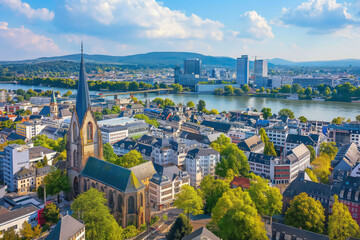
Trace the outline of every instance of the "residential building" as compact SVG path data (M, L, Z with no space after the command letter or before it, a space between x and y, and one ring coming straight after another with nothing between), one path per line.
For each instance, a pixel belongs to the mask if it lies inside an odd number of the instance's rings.
M19 234L23 224L26 222L30 223L32 227L36 226L37 224L37 213L39 209L33 205L28 205L23 207L17 208L13 210L9 210L3 207L0 208L0 237L3 237L4 232L7 230L11 229L11 228L15 230L15 232Z
M307 78L293 78L293 84L300 84L301 87L305 88L309 86L311 87L315 87L322 84L327 85L331 87L334 85L334 80L330 78L316 78L311 77Z
M36 120L34 121L30 120L32 121L22 122L17 124L16 127L16 133L29 139L31 139L36 136L40 134L40 133L46 126L41 123L41 121Z
M207 175L215 175L215 168L216 164L220 161L220 154L216 151L211 148L196 148L188 151L186 158L186 170L190 175L190 180L191 178L190 184L194 187L198 187L203 177Z
M320 142L320 136L316 134L303 135L293 134L288 134L287 139L286 137L285 149L284 153L286 154L287 153L294 148L302 143L307 146L309 145L313 147L315 151L316 154L319 154Z
M265 144L264 143L258 135L255 135L239 142L238 144L238 148L245 152L264 153Z
M270 141L273 142L274 145L276 149L282 150L284 149L287 137L288 137L289 129L287 125L280 124L278 125L273 125L275 126L265 128L265 130Z
M182 238L182 240L222 240L214 234L205 227L202 227L198 229L189 234Z
M180 169L174 165L163 166L155 163L154 165L156 172L150 180L149 188L150 198L151 204L155 207L160 211L171 206L176 194L180 192L181 186L190 184L190 177L187 172Z
M37 168L36 171L35 180L35 184L36 190L39 189L37 188L43 185L44 178L52 171L52 170L51 166L45 166L41 168Z
M266 155L261 153L249 152L248 155L248 162L250 167L250 171L258 175L268 179L273 179L273 175L274 161L277 157Z
M348 144L353 142L357 144L358 147L360 147L360 123L358 122L352 122L350 123L344 123L339 125L335 124L332 124L328 125L327 130L328 141L331 141L336 143L338 147L342 145Z
M272 220L272 225L271 230L272 228L272 234L270 238L268 239L273 240L323 240L329 240L329 237L325 235L316 233L298 228L293 227L273 221Z
M57 152L51 149L41 146L36 146L34 147L28 148L29 152L29 161L31 165L35 165L38 161L39 162L43 161L46 156L47 161L47 165L53 165L53 159L54 161L56 154L57 156Z
M66 215L59 220L59 221L51 231L49 235L44 239L46 240L85 240L85 224L77 220L71 216L70 215Z
M201 60L200 60L196 58L194 59L188 59L184 60L184 74L186 75L190 75L192 74L201 76L202 75L201 71Z
M237 58L237 70L236 68L237 74L237 84L241 85L248 84L249 78L249 62L248 55L242 55L241 58Z
M30 193L30 191L35 185L35 171L33 170L28 169L24 167L14 174L14 178L13 182L15 189L19 195L25 195L29 193Z
M360 178L360 163L358 163L353 169L351 172L350 176Z
M114 153L119 156L122 156L126 154L132 150L133 150L137 143L138 142L136 142L129 138L125 138L125 139L119 141L112 145L113 149L114 149Z
M4 177L4 183L8 186L8 190L12 192L16 190L16 186L14 184L14 176L16 172L17 172L24 167L25 168L29 169L30 167L29 156L29 150L24 146L15 144L11 144L11 145L6 146L4 150L5 154L3 163Z
M113 144L127 137L128 137L128 129L124 126L104 126L99 128L102 134L103 142L104 144L109 143L112 145Z
M338 170L347 171L351 172L354 167L359 163L360 163L360 151L358 150L358 146L354 142L352 143L341 146L338 150L337 154L334 159L331 163L332 169L333 167L333 172L337 171Z
M154 163L163 165L170 164L174 164L178 166L182 166L185 165L185 160L187 153L189 149L184 142L177 141L170 139L160 139L154 144L153 145L153 150L151 153L151 159Z

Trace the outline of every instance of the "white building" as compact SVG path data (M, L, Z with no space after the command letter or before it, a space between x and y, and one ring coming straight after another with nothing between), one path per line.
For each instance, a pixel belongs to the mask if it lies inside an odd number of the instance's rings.
M181 186L190 184L190 178L189 174L185 171L183 171L176 166L172 165L173 166L163 166L158 164L154 164L155 169L157 173L153 175L153 176L150 180L149 186L150 200L153 205L159 210L170 207L172 204L176 194L180 192Z
M249 62L248 55L242 55L241 58L237 58L237 79L236 83L241 85L248 84L249 78Z
M47 126L43 124L42 125L41 121L28 121L26 122L18 123L16 126L16 133L29 139L31 139L36 136L40 134L42 130Z
M33 165L44 160L45 156L47 159L47 164L51 166L52 164L53 166L53 160L54 160L57 153L56 151L46 148L42 146L37 146L29 148L29 161L31 165Z
M187 154L188 148L185 143L183 143L169 139L162 139L158 141L153 145L153 150L151 154L151 159L154 163L163 165L168 164L174 164L178 166L181 166L185 164L185 159Z
M265 130L269 139L274 145L277 149L284 148L287 137L288 137L289 129L287 125L274 125L273 127L265 128Z
M220 161L220 154L216 151L211 148L196 148L189 151L186 157L186 170L190 175L190 180L191 178L190 184L191 186L198 187L203 177L207 175L215 175L215 169L216 163Z
M100 132L101 130L103 140L103 144L110 143L111 145L119 141L128 137L128 130L126 127L122 126L102 126L104 127L100 127Z
M37 225L37 213L39 209L33 205L28 205L28 206L15 209L16 210L11 210L11 211L5 208L0 208L0 237L3 237L3 235L5 231L10 229L14 229L16 233L20 233L20 229L21 230L24 223L25 222L31 223L32 227L33 227Z
M4 181L4 183L8 186L8 190L11 191L15 191L16 189L14 185L14 174L24 167L28 169L30 165L29 160L29 150L24 146L19 145L15 144L12 144L5 147L4 151L5 153L3 165Z

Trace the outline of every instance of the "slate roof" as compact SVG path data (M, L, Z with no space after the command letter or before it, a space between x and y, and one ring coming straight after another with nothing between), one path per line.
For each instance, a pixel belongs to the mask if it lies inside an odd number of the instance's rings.
M22 207L14 210L0 213L0 224L3 224L14 219L30 214L32 214L38 211L39 209L33 205L27 205L29 206Z
M140 189L144 188L144 186L130 169L127 169L111 163L98 159L94 157L89 157L89 158L81 174L83 176L94 180L102 183L108 186L116 189L119 191L127 193L130 192L135 192Z
M152 146L147 144L140 143L136 143L135 147L133 148L135 149L142 154L146 156L151 156L151 154L153 150Z
M26 138L26 137L20 135L15 133L16 132L12 132L12 134L11 132L7 139L9 141L20 140L24 140L25 142Z
M39 115L46 116L50 115L50 106L44 106L40 112L39 111Z
M270 166L270 162L276 159L274 158L276 157L258 153L250 152L248 159L249 163L250 162L260 163L261 164Z
M226 133L231 129L231 124L222 122L218 122L205 120L200 124L202 125L213 128L214 130Z
M147 161L147 162L141 164L133 167L128 170L131 170L139 180L142 180L147 178L151 178L156 172L153 164L151 161Z
M264 147L265 145L259 136L255 135L242 141L238 143L238 148L244 151L250 151L248 152L255 151Z
M79 125L82 126L83 119L85 115L86 112L90 106L90 101L89 90L87 81L85 68L83 56L83 46L81 46L81 59L79 77L77 93L76 100L76 111L79 121Z
M56 152L52 150L42 146L34 146L36 147L29 148L29 158L30 160L36 158L43 156L41 154L42 152L44 155L52 153L54 153Z
M272 221L272 235L270 239L273 240L325 240L329 240L329 238L325 235L319 234L312 232L296 228L286 225Z
M85 226L84 224L70 216L71 215L67 215L63 217L62 217L51 232L50 233L45 239L46 240L68 240Z
M348 176L342 181L333 185L331 193L331 195L335 195L334 194L338 195L339 199L346 201L349 201L355 203L360 204L360 191L359 187L360 183L359 178L350 176Z
M331 163L332 167L334 167L335 168L343 159L349 166L354 167L355 167L356 163L360 160L360 153L356 144L353 142L354 143L347 144L340 147L337 154L334 159Z
M21 179L28 178L34 176L34 171L26 168L24 167L19 170L19 171L14 174L14 178L18 180Z
M210 231L206 228L204 227L202 227L187 235L183 238L181 239L184 240L200 239L213 240L221 240L220 238L215 235Z
M188 150L188 155L193 156L191 157L196 158L198 156L203 156L216 155L220 155L218 154L220 153L215 150L211 148L195 148L193 149L189 151Z
M303 135L292 134L288 134L288 136L286 140L287 143L299 144L304 143L302 144L314 146L316 145L316 143L312 137Z
M182 131L179 136L181 138L192 140L195 140L202 143L209 144L211 143L209 139L205 135L197 134L185 131Z
M121 147L122 144L124 144L124 147L122 148L132 150L136 144L137 143L129 138L125 138L125 139L120 140L112 145L114 146L112 147Z
M159 164L154 163L154 167L156 171L156 172L150 181L154 182L155 184L162 185L166 183L167 184L173 181L177 177L182 178L180 179L190 178L189 173L180 169L175 165L168 166L164 166Z
M14 133L14 130L9 128L3 128L0 132L0 134L5 134L3 135L9 136L13 131Z
M37 177L46 175L52 171L52 167L50 166L45 166L41 168L37 168L36 171L36 175Z

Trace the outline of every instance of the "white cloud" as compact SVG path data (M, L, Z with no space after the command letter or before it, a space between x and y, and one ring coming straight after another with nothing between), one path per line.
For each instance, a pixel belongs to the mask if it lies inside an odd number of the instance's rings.
M9 28L7 22L0 22L0 52L2 52L2 57L6 59L14 59L14 57L18 59L23 59L28 56L36 56L51 55L59 53L60 51L57 45L51 39L41 35L37 35L28 29L22 26L19 28Z
M307 2L303 2L295 8L283 8L282 15L279 19L286 25L293 25L301 27L309 28L311 30L308 32L318 34L327 33L343 28L349 25L357 23L357 21L351 13L349 13L347 7L344 5L336 2L336 0L308 0Z
M27 18L32 19L40 19L45 21L49 21L53 19L55 15L53 11L50 11L46 8L37 9L33 9L28 3L23 2L20 0L0 0L0 3L5 5L12 9L13 10L25 15Z
M258 40L262 40L274 38L274 34L272 33L272 29L267 20L256 12L257 11L249 11L240 16L240 31L228 31L229 34L236 37L250 39Z
M189 16L180 11L172 10L159 4L154 0L86 0L67 0L66 9L74 15L82 15L87 16L95 20L103 26L131 26L138 29L141 36L154 39L163 38L186 39L200 39L209 38L217 40L221 40L223 36L222 28L224 27L222 23L208 19L203 19L193 13Z

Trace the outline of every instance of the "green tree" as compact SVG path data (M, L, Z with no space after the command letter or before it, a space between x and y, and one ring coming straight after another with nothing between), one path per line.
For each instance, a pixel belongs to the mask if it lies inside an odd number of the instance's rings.
M224 88L224 91L225 95L230 95L228 96L234 95L234 87L230 85L226 85Z
M315 174L311 169L307 168L306 167L305 171L308 175L312 181L317 183L318 181L317 176Z
M128 88L129 88L130 91L138 91L139 89L139 84L136 82L134 81L130 83Z
M250 90L250 89L249 85L245 84L240 88L242 89L244 93L248 93Z
M332 213L329 217L328 226L328 233L330 240L345 240L349 238L350 237L359 237L360 235L359 225L357 223L352 217L351 213L349 211L348 207L342 203L341 204L338 200L338 196L334 194L334 203L332 207Z
M72 93L69 89L63 96L64 97L70 97L68 96L72 95Z
M355 117L356 121L360 121L360 115L358 115Z
M195 105L193 101L189 101L189 103L188 101L186 105L188 106L186 107L195 108Z
M178 84L173 84L171 85L173 89L174 92L177 93L183 92L183 86L177 83Z
M338 149L335 142L324 142L320 144L320 155L324 153L328 155L329 156L331 161L334 159L338 151Z
M86 228L86 239L92 240L105 239L109 239L109 240L122 238L122 229L118 225L112 214L110 212L109 208L106 206L107 200L104 196L104 193L100 193L97 189L91 188L91 189L79 195L74 201L71 206L71 209L74 211L72 216L78 220L84 221Z
M234 90L234 94L237 96L243 95L244 93L244 91L240 88L235 88Z
M337 117L333 119L331 123L334 124L342 124L345 120L345 118L343 117Z
M197 107L198 111L200 112L204 109L206 108L206 104L204 100L199 100Z
M200 187L202 191L204 199L205 199L205 211L210 214L213 208L216 204L219 199L220 199L224 192L226 192L230 187L228 182L221 179L217 179L215 180L213 176L209 175L206 175L202 180L200 184Z
M262 93L265 92L265 88L263 87L262 86L259 90L261 94Z
M255 204L257 210L259 214L264 215L270 216L281 213L282 207L282 195L279 189L275 187L270 187L267 179L262 178L252 173L252 178L250 182L250 186L248 190L247 190L252 200Z
M286 116L290 118L290 119L294 119L295 117L294 113L289 109L282 109L277 113L282 116Z
M120 107L117 105L113 105L111 111L113 114L116 114L121 112Z
M63 191L68 193L71 189L70 183L66 171L63 172L62 170L58 169L54 170L47 175L44 179L44 183L46 187L46 194L51 195L58 195L58 202L60 202L59 193Z
M328 155L324 153L323 152L320 156L315 159L312 163L313 169L314 167L313 172L317 177L321 183L327 184L329 181L329 175L331 174L330 169L331 165L331 161Z
M175 197L175 199L173 205L177 207L178 208L183 209L185 214L187 214L189 219L190 213L194 215L202 214L203 212L203 202L201 197L197 191L192 187L189 185L183 185L181 188L180 193L178 193Z
M324 230L324 222L325 220L324 209L321 204L317 199L317 201L310 197L304 192L294 197L294 198L290 203L290 205L285 215L285 224L298 228L322 234Z
M136 150L131 150L121 158L121 163L117 165L119 165L126 168L130 168L138 165L142 163L146 162L146 160L144 160L141 154L141 153Z
M114 152L113 147L109 144L111 143L107 143L103 145L103 152L104 160L105 160L112 163L116 164L119 160L119 158Z
M269 108L263 107L261 111L263 114L264 119L270 119L268 118L272 116L272 114L271 110L272 112L271 108Z
M305 95L307 96L311 96L312 92L312 89L309 87L308 86L305 90Z
M299 119L301 123L306 123L307 122L307 118L303 116L300 116Z
M59 221L60 217L59 208L53 203L48 203L50 204L46 204L44 208L44 217L47 225L48 224L50 226L57 223Z
M21 240L21 237L15 232L14 228L11 228L7 230L3 233L3 237L2 240Z
M215 115L219 114L219 112L215 109L211 109L210 114Z
M228 144L222 151L221 154L221 158L220 162L218 162L215 168L215 173L220 176L222 177L226 177L227 172L230 168L231 169L233 170L234 174L238 175L239 174L243 176L247 176L249 172L250 168L247 158L243 151L238 148L236 144L230 143L232 144Z
M31 226L31 224L26 221L25 221L22 226L21 230L20 231L21 236L25 239L28 240L33 239L35 236L35 234Z
M93 111L94 116L97 121L99 121L103 119L103 114L100 112L95 111L94 113Z
M217 88L214 90L214 94L217 95L223 95L225 93L224 89L220 87L221 88Z
M221 134L217 139L210 144L211 148L212 148L217 151L221 153L231 142L231 139L227 137L223 134Z
M295 93L294 94L298 93L298 92L301 88L300 84L293 84L291 88L291 93Z
M129 225L131 226L126 227L123 231L122 235L124 239L127 239L132 238L138 235L139 231L138 230L134 225Z
M155 119L149 119L149 117L143 114L137 114L133 116L134 118L141 119L145 120L145 122L153 126L158 127L160 126L159 122Z
M192 226L189 220L184 214L180 213L178 217L175 221L175 222L170 229L166 236L166 239L169 240L179 240L183 239L183 237L191 233L193 227Z
M264 150L264 154L266 155L273 156L277 156L277 154L275 150L274 145L269 139L264 128L262 128L259 130L259 134L261 138L265 145Z
M307 146L307 147L310 152L310 162L314 162L312 161L315 160L316 156L316 153L313 147L314 146L308 145Z
M214 226L212 230L221 238L225 240L231 239L244 240L250 239L257 240L267 239L264 224L259 216L254 203L251 198L248 192L244 192L241 188L234 188L236 189L231 189L224 193L217 203L215 207L213 208L211 224Z
M292 88L291 85L282 85L280 89L280 92L283 93L290 93Z

